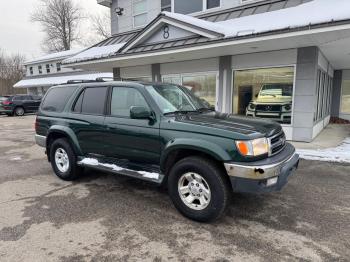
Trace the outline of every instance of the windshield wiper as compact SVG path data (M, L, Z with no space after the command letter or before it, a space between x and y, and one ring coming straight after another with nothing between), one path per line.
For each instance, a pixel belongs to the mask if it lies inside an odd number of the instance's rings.
M163 115L167 115L178 114L186 114L191 112L195 112L197 111L182 110L178 110L176 111L175 111L163 113Z
M216 110L212 108L208 108L205 107L197 109L197 111L202 113L203 112L210 111L214 111Z

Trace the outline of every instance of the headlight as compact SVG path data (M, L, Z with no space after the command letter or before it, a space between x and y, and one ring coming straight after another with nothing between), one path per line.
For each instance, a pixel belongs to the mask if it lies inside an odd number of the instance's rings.
M256 106L255 104L251 103L250 102L249 107L250 109L255 110Z
M292 105L288 104L284 106L284 108L286 111L290 111L291 110L291 106Z
M244 141L237 141L235 142L239 152L244 156L257 156L261 155L266 154L269 152L269 147L268 140L265 138L261 138L252 140Z

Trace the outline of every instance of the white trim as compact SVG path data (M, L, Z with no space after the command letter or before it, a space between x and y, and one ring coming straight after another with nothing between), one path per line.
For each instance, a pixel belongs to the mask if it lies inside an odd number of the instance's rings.
M71 67L76 67L80 65L84 65L100 63L107 62L115 62L127 60L140 58L153 57L156 55L166 55L179 53L188 52L199 50L229 46L233 46L261 41L274 40L278 39L299 36L310 35L320 33L326 33L330 31L332 32L340 30L350 30L350 26L348 23L347 25L329 26L330 27L319 28L308 30L277 34L259 37L255 37L244 39L228 41L204 45L188 47L187 48L162 51L155 53L144 53L140 54L123 56L112 58L108 58L72 64Z
M163 24L168 24L173 26L178 27L184 30L186 30L195 34L201 35L212 39L217 38L216 34L211 34L204 31L211 31L209 30L202 30L193 28L191 25L186 25L182 23L178 23L172 19L171 20L166 17L161 17L158 21L145 31L141 34L132 42L127 44L127 45L123 51L126 52L133 47L138 44L145 40L149 37L156 31L161 28Z

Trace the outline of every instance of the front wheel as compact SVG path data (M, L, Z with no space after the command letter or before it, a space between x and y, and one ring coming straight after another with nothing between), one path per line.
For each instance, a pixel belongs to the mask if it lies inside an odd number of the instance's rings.
M185 216L191 219L202 222L207 222L215 220L222 216L228 205L230 195L229 184L227 178L223 172L214 161L199 157L188 157L176 163L169 173L168 184L169 193L175 207Z
M16 116L23 116L25 113L25 111L23 107L16 107L14 112Z
M77 159L75 154L70 144L66 139L62 138L54 141L50 147L50 154L51 164L54 171L57 176L63 180L71 181L77 178L81 172L81 168L77 164Z

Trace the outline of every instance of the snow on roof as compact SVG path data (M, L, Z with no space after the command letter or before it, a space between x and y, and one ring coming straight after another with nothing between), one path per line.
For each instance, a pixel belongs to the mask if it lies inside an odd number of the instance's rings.
M54 53L49 54L41 57L35 58L36 59L26 61L24 64L25 65L38 63L46 61L56 60L61 58L65 58L79 53L85 49L73 49L75 50L70 50Z
M93 47L82 52L74 56L64 60L63 63L73 63L81 61L86 60L97 58L105 58L110 56L114 54L120 50L126 43L118 43L120 44L116 44L105 46L97 47Z
M220 25L217 23L206 21L202 19L200 19L187 15L177 13L173 13L165 11L161 13L167 17L172 18L176 20L182 21L186 23L191 24L197 27L198 27L225 35L226 30L228 29L224 26Z
M67 81L72 80L94 80L97 78L101 78L99 77L106 78L113 77L113 73L84 73L86 74L69 75L53 77L34 78L32 79L24 79L18 82L14 85L15 88L19 88L38 87L44 87L67 83Z
M260 33L283 29L290 28L294 28L311 25L350 19L350 0L335 0L331 1L327 0L313 0L313 1L302 4L295 7L288 8L275 11L258 14L219 22L215 23L226 28L225 33L226 37L230 37Z
M279 10L232 19L219 22L210 22L190 16L176 13L162 12L165 16L192 24L201 28L221 33L227 37L231 37L254 34L289 28L294 28L316 24L338 21L350 19L350 0L314 0L297 6Z

